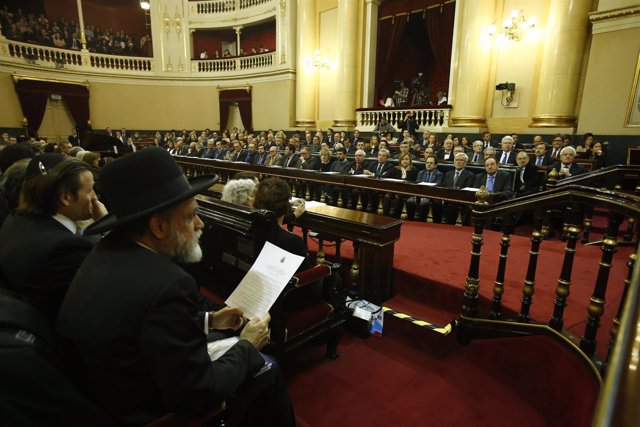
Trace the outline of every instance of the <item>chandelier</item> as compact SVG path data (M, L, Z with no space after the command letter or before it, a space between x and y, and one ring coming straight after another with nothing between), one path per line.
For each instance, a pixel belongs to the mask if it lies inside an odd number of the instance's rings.
M518 11L514 9L510 14L510 18L503 21L502 26L500 30L499 35L511 41L521 41L524 32L530 30L536 26L537 22L537 17L532 17L527 20L523 13L523 10ZM491 36L498 33L497 27L494 21L489 28L488 34Z

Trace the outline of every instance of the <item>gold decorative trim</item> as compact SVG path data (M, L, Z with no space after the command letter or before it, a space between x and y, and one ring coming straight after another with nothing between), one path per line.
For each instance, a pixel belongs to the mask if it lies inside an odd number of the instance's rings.
M481 117L451 117L450 115L449 122L449 127L473 127L486 128L487 126L485 118Z
M298 127L314 127L316 126L316 122L313 120L296 120L295 122L295 126Z
M16 73L11 74L15 83L16 82L23 80L40 81L54 83L58 83L78 85L88 88L90 87L90 83L88 81L82 82L76 82L58 79L44 78L28 76Z
M625 117L624 127L640 127L640 120L636 123L631 123L632 113L634 106L634 102L636 98L636 95L640 89L638 86L638 83L640 79L640 55L639 53L634 77L627 107ZM638 96L638 104L637 106L640 111L640 96Z
M426 8L413 10L407 13L406 12L400 13L393 15L389 15L379 18L379 20L394 19L395 17L408 15L410 14L423 13L427 10L438 8L442 8L443 6L448 4L455 3L456 0L448 0L431 6L430 6Z
M573 128L577 126L576 121L577 118L575 116L561 115L541 115L532 117L532 121L529 127L559 127L557 128L569 127Z
M216 86L218 93L222 91L229 90L244 90L248 93L251 93L252 87L252 86L247 83L243 86L219 86L221 85Z
M640 6L630 6L632 7L621 8L603 11L590 12L588 15L589 19L592 23L625 17L636 15L640 15Z
M348 119L334 119L333 125L331 126L338 127L355 127L357 123L356 120Z

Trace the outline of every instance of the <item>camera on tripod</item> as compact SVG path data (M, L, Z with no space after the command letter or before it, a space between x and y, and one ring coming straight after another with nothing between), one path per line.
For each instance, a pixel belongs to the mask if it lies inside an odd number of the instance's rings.
M418 90L423 88L424 86L424 78L423 73L418 73L418 76L416 77L412 80L412 84L415 90Z
M394 80L392 83L392 85L393 91L397 91L401 89L402 87L402 82L399 80Z

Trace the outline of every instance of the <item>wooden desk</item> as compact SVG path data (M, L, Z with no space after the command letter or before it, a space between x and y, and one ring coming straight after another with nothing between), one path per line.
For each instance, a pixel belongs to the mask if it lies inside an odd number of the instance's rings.
M351 275L352 285L357 286L360 296L378 305L393 296L392 285L392 277L394 250L394 244L400 238L401 220L384 216L331 206L329 205L308 209L306 214L297 219L295 224L305 229L335 235L354 242L354 263L351 269Z

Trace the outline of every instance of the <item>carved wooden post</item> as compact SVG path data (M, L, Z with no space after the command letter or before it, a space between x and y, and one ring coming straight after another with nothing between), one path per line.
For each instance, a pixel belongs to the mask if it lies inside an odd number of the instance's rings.
M613 324L610 331L610 339L608 344L606 360L603 369L605 369L614 347L620 327L620 321L629 289L635 264L637 257L637 246L636 251L631 253L627 262L628 274L624 281L624 290L615 316L613 320Z
M557 282L556 293L556 297L554 303L554 310L549 322L549 326L558 331L562 330L564 321L563 316L567 298L570 292L572 267L578 238L581 230L577 225L577 221L572 219L567 231L567 244L565 248L565 254L560 277ZM575 214L576 208L571 211Z
M474 232L472 238L472 247L470 264L468 274L466 278L465 284L464 301L462 307L462 316L471 317L475 317L477 312L478 295L479 285L479 268L480 264L481 250L483 243L483 235L484 221L473 217L474 227ZM475 205L487 205L486 196L479 191L476 195L478 199Z
M530 309L535 289L535 278L540 247L542 240L542 223L545 212L544 208L537 208L534 217L534 229L532 234L530 254L527 271L523 286L522 292L521 309L519 315L519 321L528 323L530 319Z
M607 229L601 246L602 254L600 265L594 291L587 310L588 314L586 322L585 333L580 342L580 348L589 356L594 353L596 345L596 333L600 326L600 319L604 311L604 307L606 294L607 285L613 257L616 251L617 243L616 237L621 219L621 215L612 212L609 216Z
M407 203L405 198L403 196L403 202L402 200L403 206L402 204L402 209L400 217L403 220L407 220L408 217L407 212Z
M593 207L594 206L590 205L586 207L584 212L583 229L583 236L581 242L583 244L589 243L589 238L590 230L592 225L593 213Z

